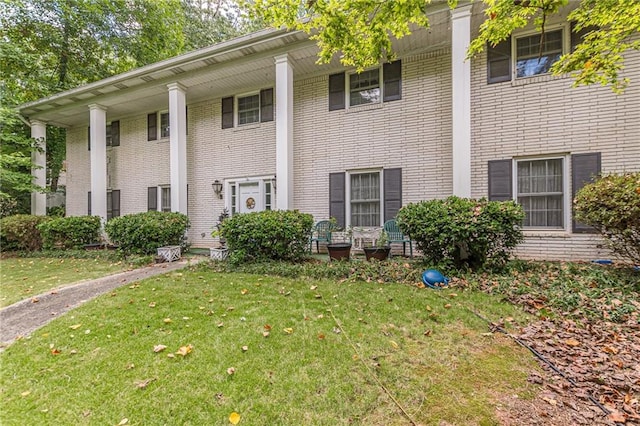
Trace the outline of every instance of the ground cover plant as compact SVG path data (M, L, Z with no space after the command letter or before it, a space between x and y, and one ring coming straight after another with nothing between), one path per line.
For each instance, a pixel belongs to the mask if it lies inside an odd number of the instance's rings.
M334 425L338 424L405 425L409 421L392 399L391 395L417 424L496 424L496 408L505 396L531 399L536 387L525 380L531 370L538 371L528 354L503 336L487 333L487 325L465 306L481 307L489 317L526 321L520 310L478 291L436 292L406 285L219 273L205 266L132 284L92 301L7 348L0 356L3 367L0 376L3 399L2 424L172 424L226 424L240 416L240 425L289 424Z
M50 252L37 257L32 254L25 257L19 256L3 256L0 260L0 307L4 307L24 299L29 299L39 294L86 279L96 278L122 271L131 267L130 263L118 258L114 253L93 252L68 252L66 256L56 257Z

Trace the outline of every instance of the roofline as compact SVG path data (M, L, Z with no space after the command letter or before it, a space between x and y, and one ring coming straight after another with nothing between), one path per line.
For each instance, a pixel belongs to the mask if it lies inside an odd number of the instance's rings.
M168 68L182 65L214 55L237 49L246 47L249 45L293 34L304 33L301 31L289 31L285 29L277 29L269 28L252 33L170 58L100 80L80 86L33 101L28 102L17 106L17 110L21 110L34 107L67 97L74 96L89 92L133 78L137 78L155 72Z

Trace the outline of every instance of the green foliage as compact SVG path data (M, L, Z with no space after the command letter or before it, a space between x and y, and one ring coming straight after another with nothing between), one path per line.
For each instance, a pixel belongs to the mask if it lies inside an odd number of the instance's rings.
M94 243L100 240L101 219L97 216L71 216L55 218L38 225L38 229L42 235L43 247L46 249L77 249L81 248L86 244Z
M460 267L466 264L473 268L502 264L509 258L511 250L522 240L522 232L519 226L525 216L522 207L511 201L501 202L460 198L453 196L443 200L433 200L409 204L400 210L397 217L399 226L405 234L410 235L424 255L427 261L441 263Z
M429 23L425 12L429 4L438 2L426 0L384 1L338 0L254 0L253 12L272 26L305 31L316 41L320 49L318 62L327 63L338 54L345 66L355 66L359 71L393 57L392 40L410 34L412 25L428 27ZM564 55L552 68L552 72L557 75L572 73L575 78L575 85L598 83L611 85L613 91L620 92L629 80L620 77L619 72L623 66L623 51L640 49L640 2L628 0L580 0L577 8L568 14L568 20L575 22L575 31L585 28L594 28L572 53ZM570 0L482 0L486 20L481 24L479 36L470 44L469 57L483 51L487 43L494 45L510 36L513 31L533 24L538 30L544 30L546 23L554 16L565 14ZM456 7L459 0L447 0L450 7Z
M294 211L263 211L244 214L237 214L221 223L220 231L230 250L230 259L234 264L248 261L275 260L290 260L294 261L302 259L305 255L309 237L313 223L313 219L311 215Z
M576 219L594 227L607 239L612 250L618 254L640 264L640 172L621 174L612 174L601 178L591 184L584 186L577 194L574 202Z
M155 254L158 247L173 245L180 245L184 251L186 244L185 234L190 225L187 215L175 212L163 212L152 211L148 212L127 215L110 219L104 227L110 241L115 244L126 254Z
M37 225L47 222L51 219L45 216L41 216L18 214L19 215L10 216L0 219L0 243L2 251L13 250L19 250L34 251L42 249L42 237Z

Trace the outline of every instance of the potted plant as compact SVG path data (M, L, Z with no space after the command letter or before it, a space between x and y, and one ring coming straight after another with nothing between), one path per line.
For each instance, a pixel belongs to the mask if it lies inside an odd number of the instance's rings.
M343 238L343 242L331 242L327 245L327 249L329 254L330 260L349 260L352 245L351 238L352 233L349 226L342 234ZM330 219L335 223L335 217Z
M218 223L216 224L216 228L212 233L212 237L216 238L217 236L219 243L219 247L215 248L210 248L210 255L211 259L218 260L222 260L226 259L228 254L228 250L226 246L226 239L222 236L221 231L221 226L224 221L229 217L228 209L225 208L220 214L218 218Z
M382 230L376 243L376 246L368 247L363 248L367 261L371 261L371 259L377 259L378 261L382 261L388 259L390 254L391 248L388 242L388 236L385 230Z

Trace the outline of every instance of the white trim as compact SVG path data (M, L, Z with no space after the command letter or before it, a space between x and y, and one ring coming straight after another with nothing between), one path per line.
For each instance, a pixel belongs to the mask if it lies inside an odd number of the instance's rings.
M234 128L242 128L246 126L253 126L261 124L261 101L260 90L239 94L234 96ZM239 119L239 98L243 98L258 95L258 121L253 121L248 123L240 124Z
M350 88L350 84L351 76L359 73L355 69L349 70L345 72L345 102L346 110L355 109L359 109L362 107L374 105L382 105L384 97L383 66L379 66L375 67L371 67L364 70L362 72L374 71L377 67L379 81L378 88L380 93L379 100L375 102L366 103L358 105L351 105Z
M561 228L547 227L523 227L523 231L530 232L557 232L566 233L570 232L572 223L571 210L570 182L571 172L569 169L570 161L570 154L565 153L554 154L531 156L514 157L512 163L512 194L513 200L517 202L518 198L518 162L527 162L541 160L547 160L558 159L562 160L562 180L563 200L562 204L563 208L563 225Z
M512 70L511 81L519 81L552 74L550 72L520 77L517 76L517 62L518 58L517 53L517 39L541 34L540 30L532 29L520 31L511 35L511 66ZM562 36L562 49L561 56L569 52L571 48L571 37L570 24L567 22L562 23L551 25L545 28L545 33L553 32L558 30L562 30L561 34Z
M345 183L345 224L347 227L352 226L351 221L351 176L353 175L377 173L379 174L379 201L380 205L379 212L380 215L379 220L379 225L376 227L382 226L384 219L384 169L380 167L381 168L356 169L350 170L346 170Z

